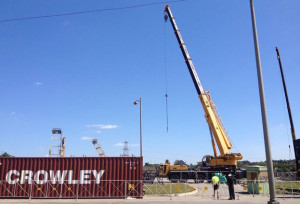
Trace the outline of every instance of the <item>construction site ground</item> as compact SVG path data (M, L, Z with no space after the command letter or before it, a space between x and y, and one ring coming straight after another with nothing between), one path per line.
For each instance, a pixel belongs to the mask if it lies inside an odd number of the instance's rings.
M239 203L243 204L258 203L267 203L269 200L269 198L265 196L255 196L247 195L239 198L239 200L234 200L234 201L223 198L219 199L219 200L211 198L203 198L198 196L194 196L190 195L191 196L187 196L181 197L182 196L168 197L161 197L147 196L142 199L129 199L131 198L123 199L81 199L77 200L65 199L61 200L57 199L34 199L30 200L26 199L10 199L12 200L0 199L0 203L12 203L16 204L23 203L38 203L47 204L54 203L60 204L67 203L65 204L74 203L74 204L97 203L117 204L119 203L123 204L128 203L134 203L157 204L164 203L175 204L184 203L188 204L205 203ZM283 204L296 204L300 203L300 198L279 198L276 200Z
M145 195L142 199L138 199L129 197L121 199L0 199L0 203L15 203L13 204L22 203L37 203L48 204L53 203L57 204L70 203L78 204L93 203L124 204L129 203L161 204L165 203L174 204L179 204L184 203L188 204L209 203L239 203L243 204L258 203L266 203L269 201L269 197L267 194L263 195L256 195L250 194L240 185L235 185L235 192L236 200L228 200L228 188L226 184L221 184L219 190L219 199L213 197L213 189L211 184L206 183L202 183L196 184L189 183L186 185L192 186L195 190L191 192L187 193L164 195L152 194L154 195ZM283 204L296 204L300 203L300 196L278 195L276 200Z
M76 204L91 203L109 203L113 204L134 203L144 203L148 204L153 203L157 204L164 203L171 203L175 204L184 203L190 204L203 203L240 203L244 204L257 203L266 203L269 201L269 197L268 193L259 195L250 193L245 189L243 184L235 184L235 192L236 200L228 200L229 197L228 192L228 186L225 184L220 184L219 193L219 199L213 197L213 188L211 183L203 182L205 183L194 183L190 182L186 183L173 183L173 185L179 186L182 188L188 188L192 187L194 190L190 192L186 193L170 194L161 194L163 187L170 186L166 181L162 183L156 183L152 185L157 187L157 191L153 190L153 194L149 195L145 195L142 199L133 198L131 197L116 199L49 199L45 198L41 199L0 199L0 204L13 203L40 203L44 204L57 203L72 203ZM277 194L277 201L283 204L296 204L300 203L300 195L294 193L293 195L283 194Z

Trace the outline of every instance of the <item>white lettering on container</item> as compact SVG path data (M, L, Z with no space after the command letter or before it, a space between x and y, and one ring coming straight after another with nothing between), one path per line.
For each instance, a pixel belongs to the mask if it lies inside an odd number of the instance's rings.
M16 176L20 176L20 173L16 170L10 170L6 175L6 181L10 184L15 184L19 182L19 178L15 178L13 181L11 178L14 173Z
M48 172L44 170L39 170L35 172L35 174L34 175L32 170L22 170L21 173L19 171L15 170L11 170L7 172L6 177L5 177L8 184L12 184L12 185L20 182L20 184L25 184L27 179L27 184L32 184L33 181L37 184L41 185L45 184L49 181L53 184L63 184L67 182L69 184L91 184L91 181L93 181L97 184L100 184L101 178L104 174L105 170L100 170L99 172L96 170L82 170L78 173L80 177L78 181L73 178L74 174L73 170L56 170L58 171L50 170L48 174ZM92 173L93 177L91 175Z
M35 180L36 184L41 184L41 185L46 183L48 180L48 172L47 172L44 170L40 170L38 171L37 171L34 177L34 182ZM40 175L42 174L44 175L44 179L42 180L40 180Z
M62 171L58 170L57 169L56 173L55 175L53 170L50 170L50 179L52 184L56 184L56 182L57 180L59 184L63 184L67 173L67 170L63 170L62 175L61 172Z
M70 170L68 173L68 184L78 184L78 180L73 180L73 170Z
M81 170L80 173L80 184L90 184L90 180L86 180L84 179L89 179L91 171L92 170Z
M22 170L21 175L20 184L24 184L26 179L27 181L28 179L28 184L32 184L32 181L33 171L29 170Z

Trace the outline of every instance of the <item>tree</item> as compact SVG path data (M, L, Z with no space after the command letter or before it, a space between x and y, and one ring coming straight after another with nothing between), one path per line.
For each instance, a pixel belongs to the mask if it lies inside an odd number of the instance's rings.
M202 161L198 162L197 163L196 168L198 168L202 167Z
M186 165L186 161L185 163L183 160L175 160L174 165Z
M166 164L170 162L167 158L165 161L165 165Z
M11 157L13 156L7 153L8 152L3 152L0 156L1 157Z

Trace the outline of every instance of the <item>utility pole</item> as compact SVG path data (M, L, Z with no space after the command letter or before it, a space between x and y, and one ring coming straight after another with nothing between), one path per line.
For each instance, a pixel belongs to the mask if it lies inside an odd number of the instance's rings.
M259 91L260 97L261 111L263 126L264 137L266 156L268 173L269 189L270 195L270 199L267 204L279 204L279 203L276 199L274 180L273 166L271 152L270 141L269 136L268 125L266 109L264 92L263 79L261 65L259 49L259 48L256 25L255 14L253 2L253 0L250 0L250 5L252 22L253 32L255 51L256 61L258 80Z
M140 106L140 157L142 157L142 100L141 98L138 100L134 101L134 103L132 104L137 105L139 102Z

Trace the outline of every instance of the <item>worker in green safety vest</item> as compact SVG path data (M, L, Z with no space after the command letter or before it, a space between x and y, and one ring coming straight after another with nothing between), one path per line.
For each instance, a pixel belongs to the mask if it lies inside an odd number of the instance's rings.
M212 178L213 187L214 191L214 193L213 197L215 198L215 193L217 190L217 199L219 199L219 190L218 192L219 186L219 181L220 181L218 176L214 175Z

